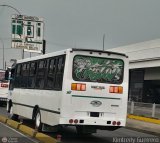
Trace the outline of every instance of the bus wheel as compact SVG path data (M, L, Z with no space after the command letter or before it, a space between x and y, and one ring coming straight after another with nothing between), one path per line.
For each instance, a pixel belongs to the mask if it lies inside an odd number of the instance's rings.
M37 131L41 131L42 129L41 117L40 110L38 108L35 115L35 129L37 129Z

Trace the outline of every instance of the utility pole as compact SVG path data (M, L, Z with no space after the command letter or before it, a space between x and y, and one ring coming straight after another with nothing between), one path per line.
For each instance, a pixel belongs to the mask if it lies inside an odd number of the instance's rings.
M5 68L4 55L4 43L2 39L0 37L0 39L2 46L2 58L3 66L3 70Z
M6 60L5 62L5 71L7 67L7 65Z

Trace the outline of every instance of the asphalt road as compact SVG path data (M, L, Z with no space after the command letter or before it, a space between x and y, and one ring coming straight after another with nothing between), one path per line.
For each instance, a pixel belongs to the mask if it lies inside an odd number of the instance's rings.
M130 129L125 128L121 128L115 131L98 130L97 133L94 134L90 136L83 137L76 134L76 131L74 127L66 127L62 129L57 133L45 133L53 137L56 137L59 133L62 137L62 142L65 143L115 143L113 142L117 143L121 142L126 143L134 143L134 139L136 142L136 140L140 142L141 140L141 143L143 139L149 138L153 138L155 139L156 137L155 135L153 135L137 131L134 131ZM31 127L34 127L33 122L30 120L24 119L23 122L26 126L27 125ZM0 107L0 114L6 116L8 115L5 109L6 108ZM157 137L158 138L158 139L154 141L160 141L160 138Z
M9 143L38 143L37 141L30 138L11 128L2 123L0 123L0 143L2 142L3 143L3 142L7 143L11 142Z
M6 141L6 143L38 143L40 142L36 140L27 136L12 128L8 126L3 123L0 123L0 143L2 143ZM8 116L8 113L6 112L6 108L2 107L0 107L0 115Z
M156 138L156 136L153 135L140 132L131 130L130 129L122 128L115 131L98 130L98 132L92 135L87 137L83 137L79 136L76 134L76 130L73 128L68 128L70 127L63 129L60 133L62 136L62 141L65 143L112 143L117 141L119 143L120 142L124 142L129 143L129 141L118 141L120 139L127 138L125 139L130 139L132 138L136 140L139 138L144 138L144 139L149 137L154 138ZM160 141L160 137L158 137L157 136L158 141Z

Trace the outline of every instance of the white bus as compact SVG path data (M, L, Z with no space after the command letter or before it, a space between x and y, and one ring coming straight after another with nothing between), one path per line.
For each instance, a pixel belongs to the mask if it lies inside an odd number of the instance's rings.
M8 93L9 81L7 80L5 80L5 70L0 70L0 105L6 104L7 100Z
M126 122L128 93L128 57L124 54L98 50L78 49L73 48L61 51L17 61L15 68L15 72L11 74L13 78L10 87L12 87L12 100L8 102L14 118L18 118L19 115L31 119L35 120L35 126L38 130L42 130L42 125L59 126L57 125L66 126L76 126L78 133L94 133L97 129L114 130L119 128L125 126Z

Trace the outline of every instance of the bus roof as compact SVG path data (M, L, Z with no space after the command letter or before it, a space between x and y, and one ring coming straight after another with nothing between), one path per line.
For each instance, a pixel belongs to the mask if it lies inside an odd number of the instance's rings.
M128 58L128 56L122 53L113 52L109 51L98 50L94 49L83 49L71 48L69 49L63 50L50 53L43 55L33 57L29 58L23 59L18 60L17 63L28 62L26 61L37 60L43 58L49 58L47 57L57 56L63 54L64 54L68 51L82 51L91 52L106 53L110 55L112 54L117 55L123 56L127 58Z
M128 56L122 53L115 52L107 51L100 50L92 49L82 49L72 48L72 51L85 51L92 52L105 53L110 54L108 55L112 54L124 56L127 58L128 58Z

